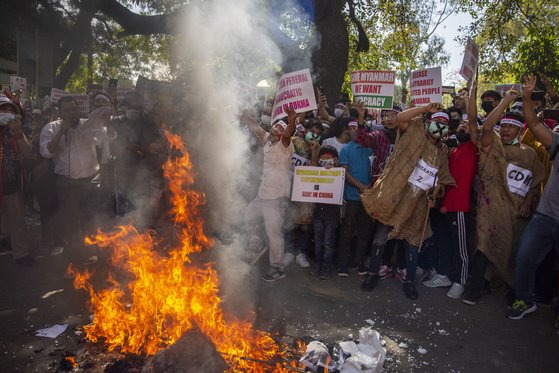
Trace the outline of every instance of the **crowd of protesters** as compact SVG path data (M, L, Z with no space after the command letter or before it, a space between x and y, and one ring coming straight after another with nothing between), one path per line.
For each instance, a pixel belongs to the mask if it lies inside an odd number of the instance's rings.
M485 115L478 114L477 81L453 95L452 107L443 108L439 102L419 107L405 106L407 92L403 92L403 103L381 111L379 117L359 103L341 100L331 107L318 89L318 109L307 113L288 112L286 118L270 123L271 102L258 105L253 112L245 111L241 119L262 143L264 156L260 187L246 214L246 226L253 263L269 250L270 269L262 279L271 283L286 277L285 268L295 262L314 276L327 280L334 277L362 276L362 291L373 291L384 280L393 277L402 282L404 295L410 299L418 299L417 282L429 288L448 288L447 296L472 306L490 291L491 282L498 281L505 285L508 303L507 318L517 320L536 310L536 303L550 304L557 293L557 251L559 240L559 162L556 156L559 149L558 95L545 75L537 76L525 75L521 93L511 89L503 95L493 90L482 92L480 106ZM290 202L292 169L304 158L310 166L345 168L344 202L342 206L317 203ZM254 225L260 220L269 241L267 246ZM559 333L559 305L557 301L555 325Z
M517 320L536 310L536 303L550 303L557 294L557 250L559 237L559 125L556 107L559 97L546 76L525 75L521 93L511 90L502 95L492 89L482 93L480 106L486 115L478 115L477 82L453 95L453 106L444 109L440 103L408 108L405 89L401 104L377 113L366 109L361 102L352 103L344 98L331 107L318 89L318 110L299 114L289 108L286 117L271 123L271 102L263 100L240 116L241 124L247 126L259 144L250 149L263 152L261 183L244 216L249 249L254 263L268 251L270 268L263 279L271 283L286 277L285 268L294 262L317 278L362 276L362 291L373 291L382 281L393 277L402 282L406 298L418 299L417 281L430 288L448 288L447 296L472 306L489 290L491 281L501 281L509 288L507 317ZM10 248L17 265L34 266L36 255L53 255L66 250L72 260L96 261L96 256L87 257L81 249L83 237L105 226L108 217L127 215L137 226L150 227L162 216L157 212L164 187L161 167L168 151L161 128L171 113L170 103L162 99L146 110L142 96L131 91L119 102L111 90L93 94L90 113L81 113L74 97L68 95L41 109L22 106L17 92L0 94L0 207L4 248ZM293 167L297 162L319 167L341 167L345 168L344 204L290 202ZM25 219L30 210L40 213L42 242L34 248ZM559 329L559 301L556 324Z

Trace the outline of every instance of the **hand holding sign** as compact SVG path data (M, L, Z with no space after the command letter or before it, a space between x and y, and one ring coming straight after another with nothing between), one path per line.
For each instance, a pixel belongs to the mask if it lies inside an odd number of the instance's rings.
M506 102L512 102L518 98L519 97L519 93L517 91L513 90L508 90L505 94L503 98Z
M426 110L430 113L435 113L443 110L443 109L441 104L437 102L432 102L434 103L430 103L426 106Z
M295 124L297 116L297 113L295 109L291 107L284 108L288 118L288 123L291 124Z

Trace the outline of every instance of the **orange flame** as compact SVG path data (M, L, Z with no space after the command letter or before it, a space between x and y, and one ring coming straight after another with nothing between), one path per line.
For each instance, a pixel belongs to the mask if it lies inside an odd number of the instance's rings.
M72 356L68 356L64 358L66 359L64 360L67 360L72 366L74 368L78 367L78 364L76 362L74 357Z
M83 327L87 337L91 342L103 341L110 351L117 349L125 353L144 354L150 355L173 344L187 331L197 325L203 333L209 337L230 367L237 371L267 371L257 360L268 361L284 354L269 334L254 330L251 323L224 316L221 306L218 276L211 263L202 268L184 264L191 263L190 255L212 246L213 242L204 232L200 208L205 202L204 195L191 189L195 179L189 156L180 137L165 131L166 137L170 145L170 155L163 167L164 175L170 192L171 214L177 234L177 244L164 256L154 250L159 244L149 232L140 233L134 226L119 226L116 231L109 233L99 232L94 236L85 239L86 244L110 249L112 266L132 274L132 280L126 285L110 277L111 287L97 291L90 283L91 273L79 272L71 265L67 273L74 275L74 286L88 292L94 317L92 324ZM274 371L292 371L278 363Z

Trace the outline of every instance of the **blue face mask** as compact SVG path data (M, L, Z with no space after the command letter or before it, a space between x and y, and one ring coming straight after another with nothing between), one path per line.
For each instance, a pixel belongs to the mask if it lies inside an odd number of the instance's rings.
M317 135L310 131L306 133L305 138L306 141L309 142L313 140L317 140L317 142L320 138L320 135Z

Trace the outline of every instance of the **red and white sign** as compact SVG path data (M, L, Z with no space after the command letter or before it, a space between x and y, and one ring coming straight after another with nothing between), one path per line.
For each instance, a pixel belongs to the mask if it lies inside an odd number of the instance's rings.
M461 76L468 81L472 80L477 70L479 61L479 51L478 47L472 39L468 38L464 54L462 65L460 71Z
M317 108L316 98L312 82L312 78L309 69L292 72L284 75L278 80L272 115L272 122L287 115L286 108L291 107L298 113L311 111Z
M442 78L441 67L436 67L413 71L411 77L411 86L412 106L424 106L433 103L442 103Z
M392 109L393 105L395 75L395 71L363 70L351 72L350 76L352 93L354 98L354 102L362 101L367 108L382 109Z
M51 91L50 98L51 104L57 104L61 97L68 96L71 94L63 90L55 88L52 88Z
M78 109L80 113L88 114L90 109L89 96L87 95L76 95L74 97L78 105Z
M343 201L343 196L345 177L345 169L340 167L328 169L324 167L301 166L297 166L294 171L294 175L292 193L292 201L341 205Z

